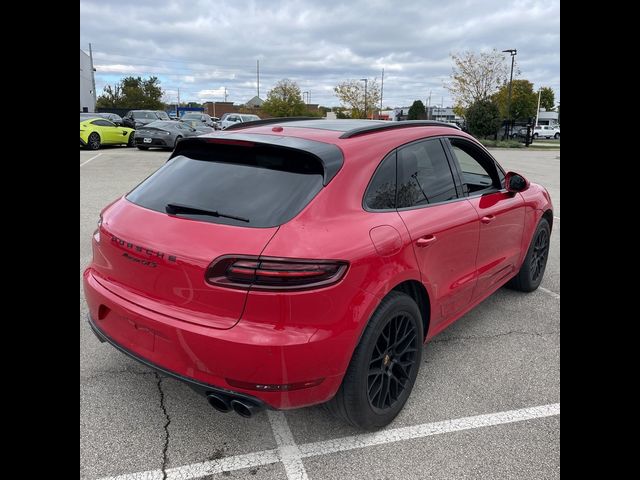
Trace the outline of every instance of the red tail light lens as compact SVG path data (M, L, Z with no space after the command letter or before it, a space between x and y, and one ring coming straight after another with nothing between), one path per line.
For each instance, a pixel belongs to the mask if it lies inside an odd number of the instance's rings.
M266 290L291 290L315 288L327 286L338 282L344 275L348 266L347 262L339 261L289 259L282 258L235 256L224 256L215 260L207 271L206 278L209 283L236 288L248 288Z

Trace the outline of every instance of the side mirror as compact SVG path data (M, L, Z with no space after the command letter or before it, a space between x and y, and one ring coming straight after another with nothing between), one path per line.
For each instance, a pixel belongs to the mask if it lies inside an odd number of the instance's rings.
M505 177L505 187L508 192L520 192L524 191L529 188L530 182L526 178L521 175L514 172L508 172Z

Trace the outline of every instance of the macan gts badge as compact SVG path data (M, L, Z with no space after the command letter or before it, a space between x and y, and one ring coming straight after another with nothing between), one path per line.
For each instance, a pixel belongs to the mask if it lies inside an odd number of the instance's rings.
M248 417L263 408L286 409L322 404L337 417L369 431L388 425L403 407L416 381L424 344L503 285L529 293L543 280L554 214L547 189L503 168L477 140L445 123L417 121L400 122L283 118L244 123L178 143L169 160L137 187L102 210L93 241L93 259L83 276L90 325L98 338L148 366L184 382L203 394L215 409Z

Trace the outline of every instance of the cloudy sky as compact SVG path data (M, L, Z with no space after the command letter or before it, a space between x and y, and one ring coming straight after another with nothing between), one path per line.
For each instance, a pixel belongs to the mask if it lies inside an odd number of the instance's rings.
M452 100L445 87L452 68L450 52L518 49L519 78L531 80L536 88L549 85L554 91L556 103L560 101L560 71L559 0L450 0L373 0L323 1L167 0L80 0L80 49L87 51L90 42L93 48L97 92L127 75L159 77L166 93L165 102L176 102L179 87L181 101L223 101L225 86L229 101L244 103L257 93L256 60L260 60L260 96L264 99L269 89L281 78L295 79L303 91L310 91L310 102L328 106L340 105L332 87L345 80L366 78L379 80L384 67L384 107L409 106L417 98L426 103L431 92L431 104L450 106Z

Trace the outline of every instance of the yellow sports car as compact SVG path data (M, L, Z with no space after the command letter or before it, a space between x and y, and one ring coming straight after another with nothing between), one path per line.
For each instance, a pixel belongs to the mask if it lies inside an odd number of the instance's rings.
M134 129L117 126L109 120L97 116L88 118L81 115L80 122L80 145L91 150L95 150L99 149L101 145L112 145L125 144L130 147L134 147Z

